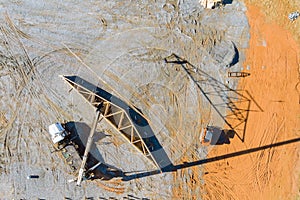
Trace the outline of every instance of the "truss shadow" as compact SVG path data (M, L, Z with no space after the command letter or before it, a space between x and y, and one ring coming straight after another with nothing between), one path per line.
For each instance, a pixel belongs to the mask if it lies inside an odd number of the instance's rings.
M246 90L242 91L233 90L218 80L208 74L202 70L193 65L186 60L180 57L175 54L171 54L171 55L165 58L165 62L175 65L180 65L190 78L196 85L203 95L211 105L217 113L223 120L228 127L236 132L237 137L243 142L245 141L245 135L247 122L250 110L250 105L253 101L258 107L259 111L263 111L260 107ZM226 110L225 114L220 110L225 108ZM242 92L245 93L247 94L242 94Z
M113 127L116 131L118 133L134 147L138 150L147 158L162 172L169 168L173 166L168 156L155 135L147 120L135 109L131 107L121 99L117 97L97 86L77 76L63 76L62 78L84 98L88 102L93 106L97 108L98 105L103 104L103 106L100 110L101 115L105 121Z
M75 122L71 121L64 124L66 130L69 134L64 141L63 148L61 148L63 154L67 162L74 171L76 173L79 169L84 154L86 141L87 139L85 133L89 132L90 128L87 124L80 122ZM108 180L114 178L123 176L123 171L113 166L104 163L102 156L97 147L93 143L91 152L88 155L88 160L85 167L86 171L85 178L91 180L95 179ZM109 136L102 133L98 133L98 139L105 138L103 137Z

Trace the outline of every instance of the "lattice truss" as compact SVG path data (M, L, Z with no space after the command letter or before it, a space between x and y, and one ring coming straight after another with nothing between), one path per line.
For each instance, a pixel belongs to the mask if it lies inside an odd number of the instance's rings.
M88 102L93 106L97 108L103 102L103 106L100 110L100 116L107 122L121 135L130 143L137 149L142 152L142 154L153 162L156 167L161 170L159 166L154 158L145 142L137 130L129 115L124 109L117 105L111 102L108 98L110 94L100 88L95 86L76 76L61 76L65 81L80 94L84 97L84 99Z
M251 100L247 97L239 92L230 88L222 83L211 76L175 54L171 54L171 55L164 59L168 63L179 64L193 81L197 86L206 99L207 99L214 109L223 120L230 129L234 130L241 141L244 142L245 130L249 112ZM220 110L226 108L225 114Z

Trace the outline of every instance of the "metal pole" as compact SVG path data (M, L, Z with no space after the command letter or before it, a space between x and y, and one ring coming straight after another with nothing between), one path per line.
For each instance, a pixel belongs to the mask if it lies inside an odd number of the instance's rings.
M96 116L94 120L91 128L90 133L86 146L83 158L79 172L79 174L77 180L77 185L79 186L81 183L84 171L84 169L88 156L92 143L93 139L93 137L98 121L100 114L100 109L97 109L96 114ZM102 116L101 119L99 121L103 120L102 119Z

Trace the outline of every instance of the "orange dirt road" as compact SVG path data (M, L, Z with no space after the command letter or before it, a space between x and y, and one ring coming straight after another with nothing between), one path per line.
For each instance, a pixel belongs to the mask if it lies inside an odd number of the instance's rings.
M300 90L299 75L299 47L289 32L278 25L275 20L267 20L258 7L248 6L247 14L250 26L250 46L246 53L246 60L244 63L244 71L252 74L239 82L239 89L245 91L249 92L257 104L252 100L245 135L245 140L243 144L236 136L229 145L215 146L207 157L213 157L250 149L293 139L300 138L300 99L299 94ZM300 140L283 145L251 152L218 161L209 163L205 165L205 173L204 177L205 181L203 199L296 199L299 194L300 177L299 168ZM286 23L291 23L287 18L286 16Z

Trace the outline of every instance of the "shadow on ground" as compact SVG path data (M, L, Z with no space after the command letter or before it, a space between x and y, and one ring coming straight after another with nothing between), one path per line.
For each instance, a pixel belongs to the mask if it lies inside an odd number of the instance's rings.
M143 155L153 162L156 167L163 171L173 166L168 156L153 131L148 122L143 115L138 112L139 109L135 109L118 97L87 81L77 76L63 76L64 80L67 82L83 97L93 106L99 105L101 102L105 105L100 111L103 118L110 122L110 125L131 144L140 150Z
M295 138L293 139L292 139L276 143L254 148L249 149L231 153L214 157L200 160L191 162L186 162L182 164L176 165L168 171L165 172L173 172L182 169L200 165L221 160L230 158L260 151L277 147L294 143L299 142L300 142L300 138ZM160 170L156 170L152 171L135 174L127 175L125 173L122 180L125 181L129 181L135 179L151 176L153 175L160 174Z
M262 108L261 108L253 98L248 91L238 91L230 88L226 85L205 72L197 67L193 65L186 60L173 53L169 56L165 58L165 63L172 65L169 67L176 67L176 65L180 65L183 70L195 84L206 99L211 105L217 113L223 120L230 130L234 130L238 138L243 142L245 141L245 135L248 117L250 111L255 112L263 112ZM259 110L250 110L250 105L252 101ZM226 112L221 111L225 108Z
M101 140L105 137L109 136L104 133L100 132L95 133L94 141L91 148L91 151L88 155L88 159L85 168L86 172L85 178L93 180L94 179L109 180L116 177L121 177L123 174L122 170L112 166L105 163L101 155L101 154L96 146L95 141ZM72 165L78 170L80 167L81 162L83 157L88 136L89 136L90 128L86 123L78 122L68 122L64 124L66 130L69 134L65 140L64 139L65 143L63 149L67 147L73 147L76 151L68 151L74 154L78 154L80 159L71 160ZM75 158L76 158L76 155L70 155Z
M232 4L233 0L223 0L223 3L224 5L228 4Z

